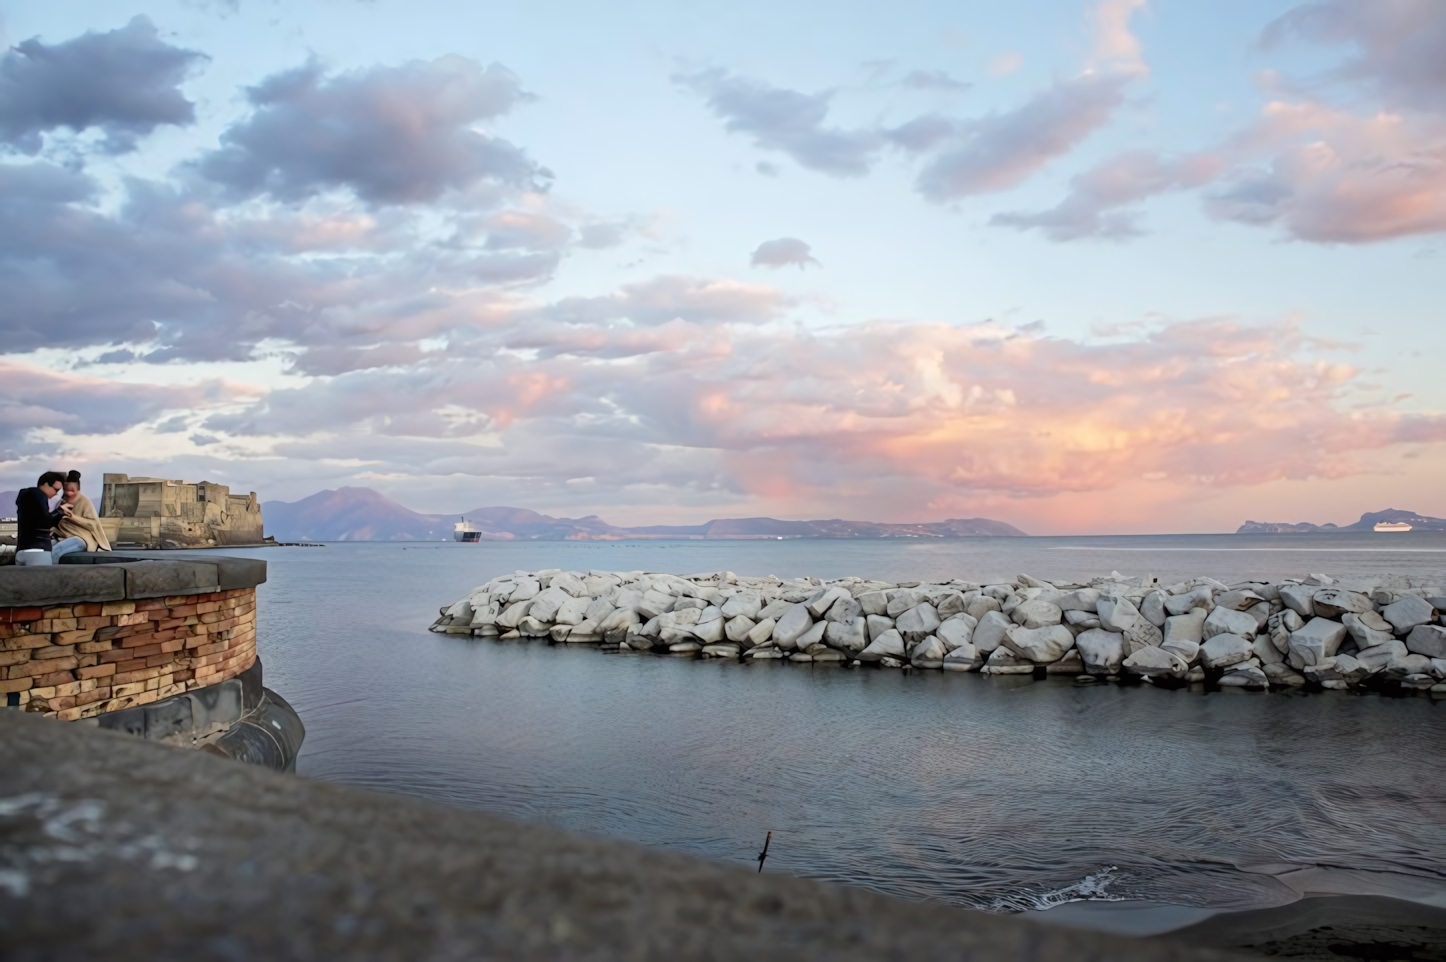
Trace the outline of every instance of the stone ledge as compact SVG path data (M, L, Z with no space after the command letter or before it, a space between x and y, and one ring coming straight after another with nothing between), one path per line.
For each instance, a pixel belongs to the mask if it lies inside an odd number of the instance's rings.
M168 550L164 551L129 551L109 553L103 552L78 552L63 556L61 565L92 564L110 564L140 561L162 561L166 562L185 561L215 566L216 572L217 588L224 590L247 587L255 587L267 580L267 562L261 559L218 556L209 553L186 553Z
M1209 960L1235 957L1161 941L1128 940L929 904L911 903L865 891L729 867L329 783L283 775L88 728L0 711L0 769L8 774L0 798L10 873L0 892L0 950L15 961L94 956L123 962L166 958L411 959L540 958L615 959L827 959L1110 960ZM64 842L46 833L48 823L65 828ZM83 860L52 857L62 846Z
M125 600L125 570L114 566L99 566L83 569L73 569L57 566L18 567L9 565L0 568L0 608L16 608L51 605L73 602L102 602Z
M266 561L258 559L182 556L167 552L158 552L159 558L141 553L77 553L65 556L59 565L24 567L9 565L0 568L0 609L76 603L147 599L198 594L258 586L266 580Z

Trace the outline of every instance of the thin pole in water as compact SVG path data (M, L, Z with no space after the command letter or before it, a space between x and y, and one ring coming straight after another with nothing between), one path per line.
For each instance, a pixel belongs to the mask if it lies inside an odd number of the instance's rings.
M769 844L771 840L771 831L767 833L763 849L757 858L759 865L758 872L761 873L764 863L768 853Z

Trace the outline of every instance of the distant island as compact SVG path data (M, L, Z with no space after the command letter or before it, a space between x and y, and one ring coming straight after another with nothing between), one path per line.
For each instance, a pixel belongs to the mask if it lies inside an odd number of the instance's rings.
M716 519L700 525L617 527L594 515L576 519L552 517L526 509L509 507L484 507L453 514L426 514L415 512L369 488L347 487L324 491L296 502L267 501L262 504L267 534L280 541L452 541L454 523L464 517L478 528L481 540L496 541L630 540L641 539L753 540L787 538L836 539L998 537L1026 537L1026 533L1004 522L978 518L911 524L895 524L843 520L787 521L770 518Z
M1295 534L1341 532L1373 532L1377 523L1410 524L1411 530L1446 531L1446 519L1427 517L1412 511L1396 509L1363 514L1358 522L1340 527L1330 523L1319 525L1306 522L1291 523L1247 521L1237 529L1236 534Z

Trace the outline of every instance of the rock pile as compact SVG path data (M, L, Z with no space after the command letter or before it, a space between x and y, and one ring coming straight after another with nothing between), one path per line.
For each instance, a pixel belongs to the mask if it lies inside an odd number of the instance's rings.
M432 631L506 640L528 638L700 656L1011 674L1066 674L1113 680L1129 676L1165 686L1200 681L1251 689L1310 686L1332 689L1388 684L1446 692L1446 632L1437 610L1446 607L1446 588L1385 588L1378 583L1338 584L1325 574L1271 583L1245 582L1230 585L1205 577L1164 587L1153 577L1128 578L1116 572L1085 584L1052 583L1025 575L1009 583L889 583L852 577L833 580L738 576L730 572L689 576L636 572L549 570L499 576L443 610Z

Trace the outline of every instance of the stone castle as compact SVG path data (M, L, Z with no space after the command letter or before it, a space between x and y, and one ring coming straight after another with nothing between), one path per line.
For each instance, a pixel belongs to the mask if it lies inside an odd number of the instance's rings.
M211 546L261 544L264 538L261 508L254 491L244 495L232 495L228 486L203 481L198 483L142 477L132 478L125 474L108 473L103 476L104 488L98 512L108 537L114 545L134 545L152 548L186 548Z

